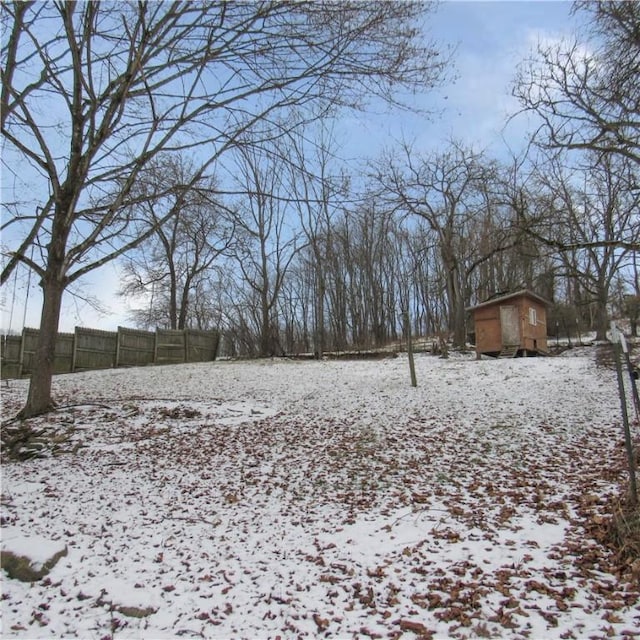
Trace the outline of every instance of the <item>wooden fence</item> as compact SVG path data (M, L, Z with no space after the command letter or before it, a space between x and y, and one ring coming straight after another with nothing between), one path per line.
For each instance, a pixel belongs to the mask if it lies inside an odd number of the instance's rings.
M74 333L58 333L56 339L54 367L55 373L68 373L87 370L157 364L176 364L188 362L200 362L216 360L219 342L218 331L180 330L164 330L158 329L154 332L118 327L117 333L87 328L76 327ZM0 336L1 368L2 378L17 378L27 376L32 373L39 330L25 328L21 335Z

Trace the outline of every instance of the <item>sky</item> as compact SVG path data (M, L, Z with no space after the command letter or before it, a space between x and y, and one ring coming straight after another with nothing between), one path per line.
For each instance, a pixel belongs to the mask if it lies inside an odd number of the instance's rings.
M528 124L524 118L515 119L505 128L506 117L517 111L517 103L510 95L510 87L518 64L534 51L538 43L570 36L575 25L570 2L443 2L430 20L432 38L446 47L452 45L455 80L415 98L416 105L432 113L431 118L409 112L365 112L343 116L335 129L342 144L341 154L356 171L369 158L403 140L412 142L418 150L427 152L443 146L452 137L499 156L509 148L516 150L524 145ZM121 277L116 264L109 264L79 282L77 296L65 294L59 331L72 332L76 325L114 331L119 326L132 326L127 317L128 303L117 295ZM20 331L24 326L37 328L39 324L41 296L35 276L28 277L25 267L0 290L0 328L3 333ZM104 313L97 311L82 297L98 299Z
M524 145L528 125L526 118L518 118L505 127L507 118L518 111L518 102L509 94L518 65L533 53L539 44L571 37L578 18L571 15L572 3L551 1L503 2L464 1L460 2L444 2L432 19L432 37L445 46L452 45L455 80L425 94L416 103L432 112L432 118L402 112L393 116L382 114L376 117L355 115L345 120L347 133L350 123L353 127L347 145L360 154L370 154L385 143L405 139L414 142L417 149L427 151L441 147L452 137L466 141L497 155L505 153L505 140L514 151Z

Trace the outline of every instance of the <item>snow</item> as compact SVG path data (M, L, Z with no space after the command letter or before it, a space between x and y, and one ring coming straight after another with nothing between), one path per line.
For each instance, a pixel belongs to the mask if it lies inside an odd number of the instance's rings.
M625 461L614 372L596 365L592 349L584 348L566 357L476 361L472 356L416 356L418 388L411 388L406 357L376 361L243 361L99 371L55 377L54 390L61 409L34 422L51 429L72 427L77 452L2 466L2 545L37 536L47 545L67 545L68 552L42 581L25 585L2 574L2 638L285 638L289 637L582 638L631 637L640 627L639 587L613 575L610 554L589 532L625 480ZM5 416L18 409L26 396L26 381L11 381L2 396ZM124 614L127 606L146 610L142 618Z

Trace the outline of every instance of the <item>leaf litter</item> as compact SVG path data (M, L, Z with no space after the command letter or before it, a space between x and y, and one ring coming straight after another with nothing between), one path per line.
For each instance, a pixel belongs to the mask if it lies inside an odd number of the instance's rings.
M2 538L41 536L69 550L45 579L29 584L2 577L2 638L275 638L279 637L462 638L630 638L640 636L639 576L622 570L603 534L610 522L609 507L625 486L625 461L614 373L596 365L589 350L575 350L571 357L477 361L464 355L445 360L423 355L416 359L419 388L409 387L407 360L302 362L282 360L230 362L91 372L55 377L54 392L64 409L32 421L32 429L72 432L73 447L63 453L2 465ZM13 381L3 391L3 414L10 415L25 400L26 381Z

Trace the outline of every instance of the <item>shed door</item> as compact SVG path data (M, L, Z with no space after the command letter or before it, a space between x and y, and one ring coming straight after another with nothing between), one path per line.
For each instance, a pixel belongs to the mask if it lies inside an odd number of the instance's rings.
M520 344L519 312L516 306L500 306L501 333L503 346L515 346Z

